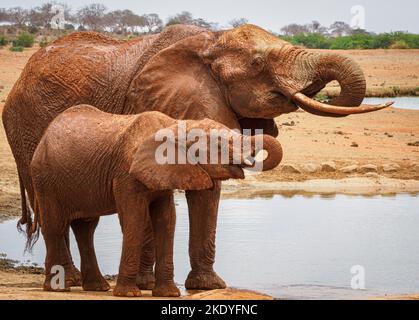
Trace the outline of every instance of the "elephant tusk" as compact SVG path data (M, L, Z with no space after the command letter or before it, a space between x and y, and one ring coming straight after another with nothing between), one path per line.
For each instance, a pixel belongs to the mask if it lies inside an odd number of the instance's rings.
M388 107L394 104L394 102L388 102L384 104L376 105L361 104L360 106L356 107L346 107L330 105L315 100L310 98L299 92L294 94L292 98L301 108L310 113L316 113L320 112L326 114L332 114L344 116L354 114L358 114L367 113L383 109Z
M248 159L244 159L244 164L247 166L252 167L253 166L253 162Z

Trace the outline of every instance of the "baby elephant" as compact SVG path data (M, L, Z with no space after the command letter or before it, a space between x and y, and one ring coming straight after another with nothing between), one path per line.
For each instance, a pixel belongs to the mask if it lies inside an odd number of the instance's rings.
M65 287L57 288L53 281L52 266L61 265L66 273L71 273L72 262L67 249L65 236L70 225L75 235L81 256L82 285L84 290L104 291L110 288L100 272L94 251L93 236L100 216L118 213L123 235L122 254L117 282L112 294L118 296L140 296L141 292L136 285L136 278L139 267L141 247L146 225L151 221L156 247L155 286L152 292L154 296L180 296L173 279L173 246L175 219L174 189L193 190L208 189L213 187L214 180L225 180L231 178L244 178L243 167L263 164L263 170L268 170L278 165L282 157L282 148L277 140L269 136L245 137L216 122L207 119L200 121L177 121L159 112L147 112L136 115L118 115L105 113L91 106L81 105L70 108L58 116L47 128L34 154L31 165L31 174L35 191L35 222L33 232L40 227L47 248L45 264L46 275L44 290L68 291L72 280L67 278ZM251 155L256 153L257 138L261 139L268 156L261 162L253 162L242 152L244 147L232 142L232 136L251 143ZM210 146L214 131L211 129L228 130L231 136L217 138L216 154L203 154L197 146L197 136L200 144ZM194 134L193 142L187 139L196 128L205 136ZM227 149L227 163L218 160Z

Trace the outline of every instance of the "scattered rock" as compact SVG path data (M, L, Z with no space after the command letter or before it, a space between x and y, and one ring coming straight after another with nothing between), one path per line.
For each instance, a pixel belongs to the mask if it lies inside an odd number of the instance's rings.
M335 129L334 134L340 135L344 135L346 134L342 131L340 130L336 130Z
M293 173L300 174L301 172L296 166L289 164L285 164L284 166L283 164L281 171L285 173Z
M349 166L344 167L338 170L341 171L339 172L350 174L348 173L353 173L357 171L359 167L358 165L351 165Z
M409 146L414 146L419 147L419 141L415 141L417 142L410 142L406 144Z
M361 173L376 172L378 171L378 167L376 165L370 164L365 164L367 165L363 165L358 168L358 172Z
M354 142L352 142L351 147L359 147L358 143Z
M419 164L417 164L413 166L411 170L414 172L418 172L419 174Z
M304 164L300 166L300 167L303 172L310 173L314 173L318 171L319 170L319 166L315 164L311 163L307 163L309 164Z
M393 135L386 132L385 131L385 135L390 138L394 137L393 136Z
M374 172L368 172L363 175L366 177L378 178L379 177L378 173Z
M335 172L336 170L336 166L335 162L331 161L323 163L322 164L322 171L327 172Z
M285 122L281 124L284 126L295 126L295 122L293 121L289 122Z
M400 166L397 164L385 164L387 165L383 165L383 171L388 173L392 172L396 172L400 170Z

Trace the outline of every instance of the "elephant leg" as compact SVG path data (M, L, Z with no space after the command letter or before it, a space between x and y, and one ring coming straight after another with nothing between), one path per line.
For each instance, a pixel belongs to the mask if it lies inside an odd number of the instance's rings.
M216 273L213 268L215 260L215 241L219 199L220 201L221 182L214 182L214 188L210 190L194 191L186 190L186 195L189 211L190 234L189 245L189 251L191 270L185 283L186 289L193 290L206 290L226 288L226 284Z
M167 297L176 297L180 296L180 292L174 282L173 250L174 242L174 235L176 220L176 216L174 199L172 193L171 193L158 199L152 203L150 212L156 247L155 285L152 291L152 296Z
M94 247L94 233L99 221L99 218L95 218L90 220L84 220L80 219L72 221L71 227L75 235L79 250L81 259L82 288L86 291L108 291L111 287L101 274L98 265Z
M139 268L142 243L148 214L149 214L148 201L138 193L135 193L135 186L127 186L123 188L114 189L114 194L123 235L122 252L117 283L113 291L113 296L128 297L137 297L141 296L141 292L136 284L136 280Z
M80 271L78 270L74 264L71 253L70 246L70 238L69 234L70 230L70 227L68 227L64 237L65 239L66 246L71 263L71 270L70 270L68 275L70 286L81 286L82 284L82 275Z
M69 291L72 284L73 284L72 273L72 263L71 258L68 253L65 237L68 226L67 222L64 222L61 216L65 215L65 211L58 206L49 201L44 203L40 203L39 212L42 217L42 223L41 230L45 243L46 248L45 271L45 280L42 288L46 291ZM55 277L60 275L51 272L57 272L52 270L53 268L62 267L64 270L64 287L54 287L51 282L56 279Z
M137 285L140 289L145 290L153 290L155 283L154 269L155 257L155 246L153 232L152 224L149 218L145 232L144 243L141 254L139 272L137 278ZM151 206L149 211L153 211L154 207L155 206Z

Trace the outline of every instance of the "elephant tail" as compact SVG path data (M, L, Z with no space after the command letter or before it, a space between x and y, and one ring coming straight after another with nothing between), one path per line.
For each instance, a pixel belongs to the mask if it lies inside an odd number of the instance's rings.
M33 217L34 217L32 222L32 218L30 218L30 222L27 224L26 229L26 239L25 252L31 252L33 248L33 247L39 238L40 231L39 216L39 206L38 201L36 196L35 195L34 200ZM29 217L31 217L31 215L29 212Z
M22 231L22 225L29 223L27 222L32 220L31 217L30 212L28 209L28 207L26 199L26 191L20 174L18 171L21 198L21 202L22 214L17 226L19 231Z
M20 219L18 222L17 227L20 232L24 232L26 235L27 241L26 239L25 251L31 252L33 246L39 238L39 230L38 215L39 217L38 210L38 205L35 196L34 203L34 220L32 220L32 209L28 205L26 197L26 191L20 173L19 176L19 183L20 187L21 199L22 214ZM24 225L26 225L25 232L22 227Z

